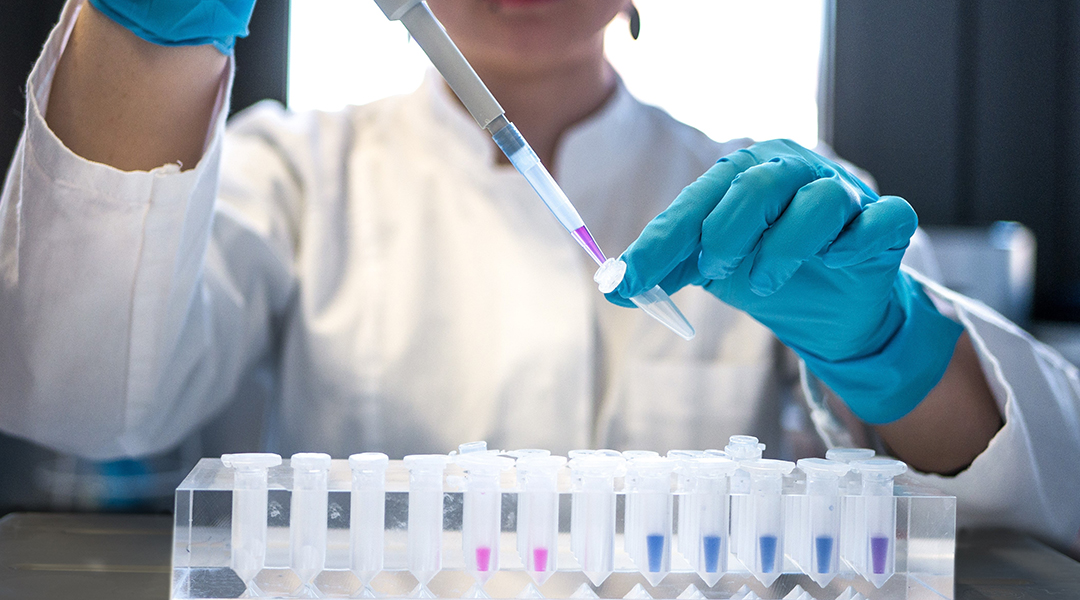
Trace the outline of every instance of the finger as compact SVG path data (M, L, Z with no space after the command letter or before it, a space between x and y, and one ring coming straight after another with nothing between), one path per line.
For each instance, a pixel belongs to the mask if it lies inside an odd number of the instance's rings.
M745 257L755 248L764 232L778 219L799 189L817 178L815 170L804 160L795 156L782 156L748 169L736 176L722 200L702 223L702 255L698 265L702 274L713 279L725 278L737 269Z
M900 250L906 248L917 227L918 221L916 213L904 199L896 196L883 196L877 201L866 206L862 211L840 234L822 256L824 263L831 268L841 268L861 263L890 250Z
M727 191L732 182L739 174L757 162L753 156L743 149L721 159L693 183L685 188L666 210L652 220L620 258L628 265L624 280L614 292L625 298L642 293L656 285L691 255L696 256L700 249L702 223Z
M812 181L800 189L777 221L763 233L760 246L754 258L749 278L750 290L761 296L770 295L782 287L806 260L814 256L833 242L848 223L859 215L861 208L858 195L837 177Z

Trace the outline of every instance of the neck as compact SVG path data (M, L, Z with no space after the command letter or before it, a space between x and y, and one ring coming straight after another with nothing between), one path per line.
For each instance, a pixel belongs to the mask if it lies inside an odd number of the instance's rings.
M572 126L598 110L615 90L616 80L613 70L600 53L596 60L579 61L543 71L525 72L510 70L477 68L477 72L504 109L508 119L514 123L549 170L553 168L556 149L562 134ZM500 164L509 164L508 160L500 153L496 153Z

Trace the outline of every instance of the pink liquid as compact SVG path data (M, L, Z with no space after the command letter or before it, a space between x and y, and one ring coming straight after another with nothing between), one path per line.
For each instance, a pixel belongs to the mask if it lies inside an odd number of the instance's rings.
M548 553L548 549L538 547L533 549L533 570L537 572L545 572L547 569Z
M491 547L481 546L476 548L476 562L477 570L481 572L489 571L491 554Z
M578 242L594 259L598 265L602 265L606 259L604 255L597 245L587 227L583 226L570 233Z

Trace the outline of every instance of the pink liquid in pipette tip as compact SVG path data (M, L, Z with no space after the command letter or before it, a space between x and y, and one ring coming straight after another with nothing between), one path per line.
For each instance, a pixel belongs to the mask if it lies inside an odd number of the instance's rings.
M476 560L477 570L481 572L485 572L489 570L490 565L491 547L481 546L476 548Z
M537 572L545 572L547 569L548 553L548 549L539 547L533 549L533 570Z
M597 245L587 227L584 225L570 233L578 242L594 259L598 265L602 265L606 260L604 255Z

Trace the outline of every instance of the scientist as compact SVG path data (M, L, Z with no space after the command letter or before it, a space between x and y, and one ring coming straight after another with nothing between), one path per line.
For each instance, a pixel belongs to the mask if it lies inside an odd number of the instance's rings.
M594 288L587 259L438 79L429 78L415 93L333 113L292 114L266 103L225 124L233 71L231 44L245 32L254 0L69 1L29 79L25 131L5 181L0 216L0 428L61 451L98 459L158 453L199 432L208 454L265 447L278 452L445 452L461 441L485 438L498 447L720 447L731 433L753 433L777 447L785 398L795 394L825 445L881 443L930 482L960 497L960 523L1019 526L1067 548L1080 530L1079 486L1067 471L1080 462L1080 387L1075 369L1001 317L900 267L917 221L906 201L878 195L835 163L786 141L718 143L631 97L603 56L603 27L628 6L627 0L431 0L432 8L607 248L626 248L627 276L608 298L615 303L661 282L699 330L689 344L635 310L616 309Z

